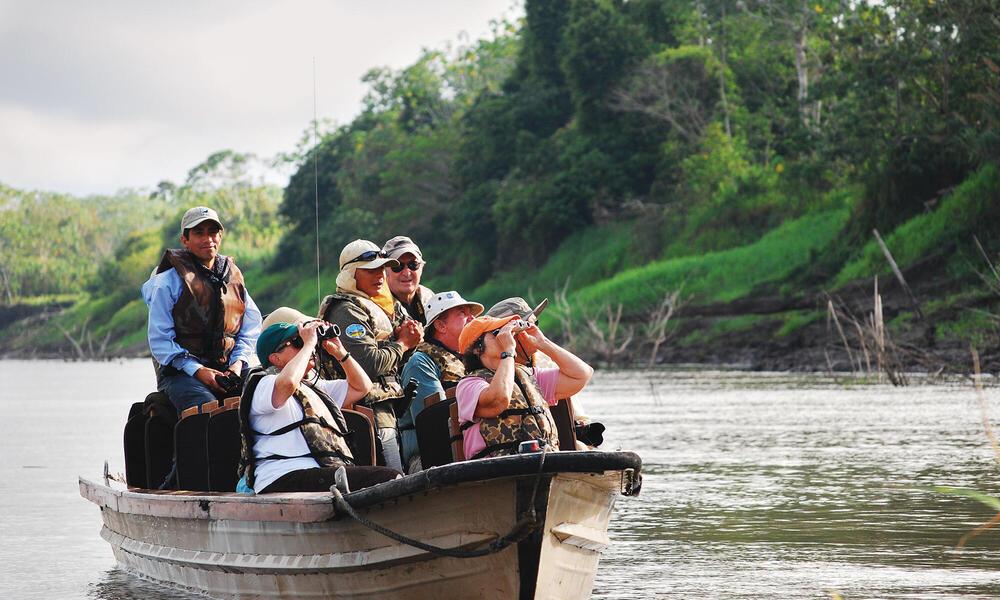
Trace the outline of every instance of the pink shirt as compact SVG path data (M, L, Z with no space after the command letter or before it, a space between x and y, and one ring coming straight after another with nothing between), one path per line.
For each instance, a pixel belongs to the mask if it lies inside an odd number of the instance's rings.
M480 420L473 415L477 407L480 394L489 387L489 382L480 377L466 377L459 382L456 389L456 398L460 423L470 421L474 424L463 431L464 439L463 443L465 455L468 459L486 447L485 442L478 426ZM539 384L543 398L550 405L556 405L555 390L559 374L559 368L550 368L546 369L533 369L533 373Z

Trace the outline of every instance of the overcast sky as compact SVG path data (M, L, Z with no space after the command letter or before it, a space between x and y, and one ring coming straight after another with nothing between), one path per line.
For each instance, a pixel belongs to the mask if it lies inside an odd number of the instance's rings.
M227 149L267 156L292 150L313 117L313 60L316 66L316 105L319 118L346 124L358 114L365 89L359 78L370 68L386 65L396 70L414 63L423 48L442 49L447 43L460 44L463 31L474 40L488 34L491 20L522 15L518 0L311 0L276 2L249 0L211 2L144 0L0 0L0 181L12 187L79 194L109 194L126 187L152 188L163 179L182 184L188 171L215 151Z

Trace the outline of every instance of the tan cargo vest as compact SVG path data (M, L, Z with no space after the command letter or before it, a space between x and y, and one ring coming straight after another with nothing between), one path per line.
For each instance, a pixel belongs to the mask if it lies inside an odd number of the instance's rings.
M537 381L529 369L521 365L515 365L515 382L509 407L497 417L482 418L479 423L480 432L486 444L485 448L472 458L503 456L517 453L517 444L522 441L535 440L544 440L551 449L558 449L558 432L547 403L542 395ZM491 382L495 372L484 367L468 375L483 378Z
M245 301L246 290L242 274L231 257L217 255L216 261L226 261L228 265L228 277L219 285L212 282L203 268L199 268L193 255L188 250L168 249L164 253L155 273L160 273L172 268L176 270L183 283L182 292L172 310L176 342L206 366L222 371L228 369L228 361L241 327L246 306ZM157 371L161 371L165 366L159 365Z
M319 318L330 321L330 311L337 302L352 302L366 313L368 321L367 325L375 332L376 340L390 339L395 330L407 317L399 302L395 301L395 313L392 321L379 306L369 299L357 295L338 292L324 298L318 314ZM405 395L397 375L387 376L374 376L370 375L373 382L372 390L358 403L369 406L375 411L378 428L396 427L393 404L401 401ZM343 379L345 375L337 360L317 345L317 354L319 358L317 368L321 378L328 379Z

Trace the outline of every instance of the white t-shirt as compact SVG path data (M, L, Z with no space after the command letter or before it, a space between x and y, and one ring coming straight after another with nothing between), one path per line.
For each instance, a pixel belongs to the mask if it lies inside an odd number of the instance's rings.
M261 457L279 455L299 458L268 460L255 464L254 492L258 493L284 474L297 470L312 468L319 468L319 464L310 456L304 456L310 452L304 437L298 428L277 436L256 436L254 447L254 457ZM253 395L250 414L250 424L253 430L265 433L272 432L292 423L300 421L304 417L301 405L292 397L279 409L274 409L271 400L277 375L267 375L260 380ZM349 388L348 380L327 380L319 379L314 386L331 397L338 407L342 407Z

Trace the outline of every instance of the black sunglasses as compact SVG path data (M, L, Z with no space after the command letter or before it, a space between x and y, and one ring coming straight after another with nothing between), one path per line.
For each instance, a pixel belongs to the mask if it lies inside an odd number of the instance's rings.
M402 261L397 264L390 267L391 271L395 273L400 273L404 268L408 268L412 271L418 270L424 263L416 260L412 260L404 263Z
M304 343L301 337L297 335L295 335L284 342L278 346L275 350L276 353L282 351L286 347L290 345L297 349L303 348Z
M357 257L344 263L345 266L352 263L359 262L366 262L371 261L377 258L386 256L380 251L375 250L371 250L363 253Z

